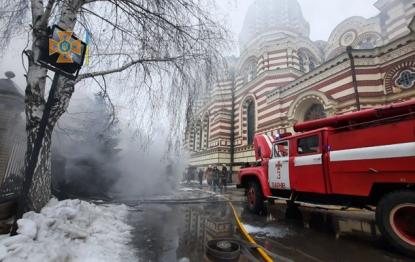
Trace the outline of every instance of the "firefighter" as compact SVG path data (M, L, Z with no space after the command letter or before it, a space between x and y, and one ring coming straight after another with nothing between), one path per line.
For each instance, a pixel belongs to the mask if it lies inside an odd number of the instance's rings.
M217 166L216 165L213 169L213 191L216 192L216 187L219 187L220 176L220 172Z
M200 187L202 187L203 179L203 170L201 167L198 172L198 176Z
M225 165L222 166L221 174L220 185L220 190L222 194L222 192L223 188L225 193L226 192L227 182L228 175L228 171Z
M211 168L210 164L206 170L205 175L207 182L208 186L212 188L212 181L213 183L212 176L212 166Z

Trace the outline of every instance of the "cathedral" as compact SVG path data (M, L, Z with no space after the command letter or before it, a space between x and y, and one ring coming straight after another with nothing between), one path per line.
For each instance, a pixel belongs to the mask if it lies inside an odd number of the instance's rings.
M374 4L380 13L373 18L350 17L336 26L327 41L313 41L309 39L310 30L309 23L304 19L301 8L297 0L254 0L245 17L239 40L240 56L231 60L222 77L206 94L199 98L194 114L186 129L185 143L190 155L190 167L205 168L210 165L225 165L235 174L244 163L255 161L252 142L254 134L265 133L274 136L279 133L293 132L292 127L295 123L344 113L409 99L415 96L415 11L414 0L379 0Z

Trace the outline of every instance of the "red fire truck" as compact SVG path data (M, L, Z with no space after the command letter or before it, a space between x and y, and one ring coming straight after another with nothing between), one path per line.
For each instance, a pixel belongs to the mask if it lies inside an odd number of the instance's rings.
M263 209L265 199L286 199L289 204L306 202L321 205L327 204L348 207L371 208L376 209L376 222L383 236L394 246L401 251L412 256L415 255L415 99L380 107L302 123L294 125L295 134L283 134L274 138L264 135L256 135L254 141L255 154L257 162L255 166L242 168L239 175L239 186L246 189L249 210L258 213Z

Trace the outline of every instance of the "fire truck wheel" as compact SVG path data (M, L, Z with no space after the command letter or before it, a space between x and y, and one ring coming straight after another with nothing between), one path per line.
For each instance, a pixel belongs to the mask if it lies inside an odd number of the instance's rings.
M256 214L261 214L264 210L264 200L260 186L257 182L253 181L248 184L247 194L248 206L248 207L250 211Z
M408 191L399 191L388 194L381 199L376 209L376 222L383 236L390 244L403 253L412 257L415 257L415 192L407 190Z

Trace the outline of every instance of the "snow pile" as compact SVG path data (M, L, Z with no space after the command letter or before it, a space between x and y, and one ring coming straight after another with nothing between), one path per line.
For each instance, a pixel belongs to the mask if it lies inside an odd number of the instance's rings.
M47 261L66 262L87 261L91 262L100 261L129 261L136 260L134 251L129 248L129 242L132 237L131 232L132 228L124 222L129 211L125 205L97 205L79 200L67 200L59 202L53 198L47 206L42 209L40 213L28 212L18 222L18 235L11 237L0 236L0 261L4 262L15 261L27 261L42 262Z

